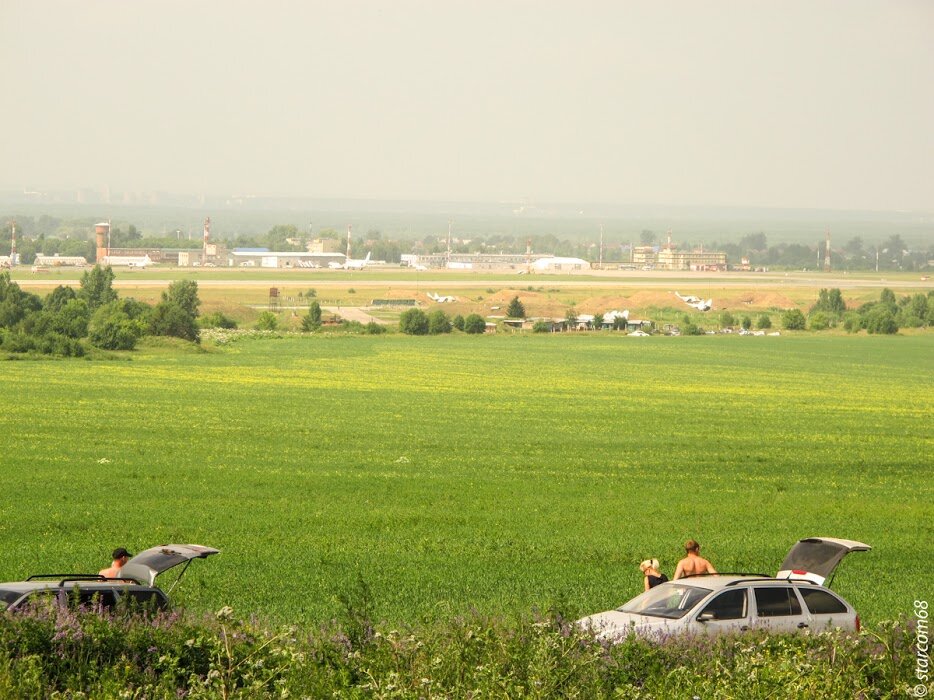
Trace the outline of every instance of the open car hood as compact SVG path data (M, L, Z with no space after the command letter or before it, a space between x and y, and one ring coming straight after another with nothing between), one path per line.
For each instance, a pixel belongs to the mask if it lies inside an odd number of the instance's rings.
M779 579L805 579L820 585L828 578L843 558L849 553L855 551L869 551L872 547L860 542L835 538L813 537L799 540L787 554L776 576Z
M193 544L169 544L153 547L141 552L130 559L121 569L121 576L135 579L150 586L154 585L155 578L165 571L181 564L187 565L196 558L206 558L211 555L219 553L219 549Z

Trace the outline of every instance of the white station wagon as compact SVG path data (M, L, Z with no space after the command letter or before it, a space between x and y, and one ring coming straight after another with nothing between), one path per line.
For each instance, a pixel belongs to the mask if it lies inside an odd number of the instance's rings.
M647 637L661 637L673 634L718 634L760 629L782 633L795 633L807 630L818 631L833 628L857 632L860 627L859 615L849 603L823 585L845 555L852 551L867 551L871 548L864 543L834 538L807 538L797 542L785 558L776 577L759 574L721 574L692 576L659 585L634 598L617 609L589 616L577 621L578 626L594 632L599 640L620 641L632 633Z

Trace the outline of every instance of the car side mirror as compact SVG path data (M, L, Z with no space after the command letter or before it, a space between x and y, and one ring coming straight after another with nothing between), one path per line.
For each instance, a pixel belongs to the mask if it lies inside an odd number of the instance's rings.
M705 623L709 621L712 621L716 619L716 616L711 612L703 612L697 617L697 621Z

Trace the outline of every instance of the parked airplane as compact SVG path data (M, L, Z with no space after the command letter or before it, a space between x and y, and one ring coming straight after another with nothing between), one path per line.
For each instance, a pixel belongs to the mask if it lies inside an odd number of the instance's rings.
M699 297L692 295L681 296L676 290L675 294L679 299L689 304L693 304L702 301Z
M342 263L333 262L329 263L329 268L333 269L356 270L363 270L370 261L370 254L368 251L366 258L362 259L354 259L348 258Z
M434 294L429 292L427 296L434 301L438 303L452 303L456 301L456 298L453 296L445 296Z

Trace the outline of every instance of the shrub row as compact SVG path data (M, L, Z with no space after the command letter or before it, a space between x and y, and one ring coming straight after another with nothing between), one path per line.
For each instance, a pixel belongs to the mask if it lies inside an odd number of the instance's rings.
M891 623L857 636L839 633L799 636L746 635L741 637L677 639L655 644L634 638L611 647L584 636L558 614L531 616L509 622L476 616L409 630L377 631L361 611L348 606L344 619L310 631L289 627L277 628L236 619L227 607L210 619L192 621L172 613L145 620L55 610L0 617L0 697L49 697L53 696L178 698L335 697L419 698L423 697L640 698L683 697L775 697L870 698L902 695L914 686L913 632L908 625Z

